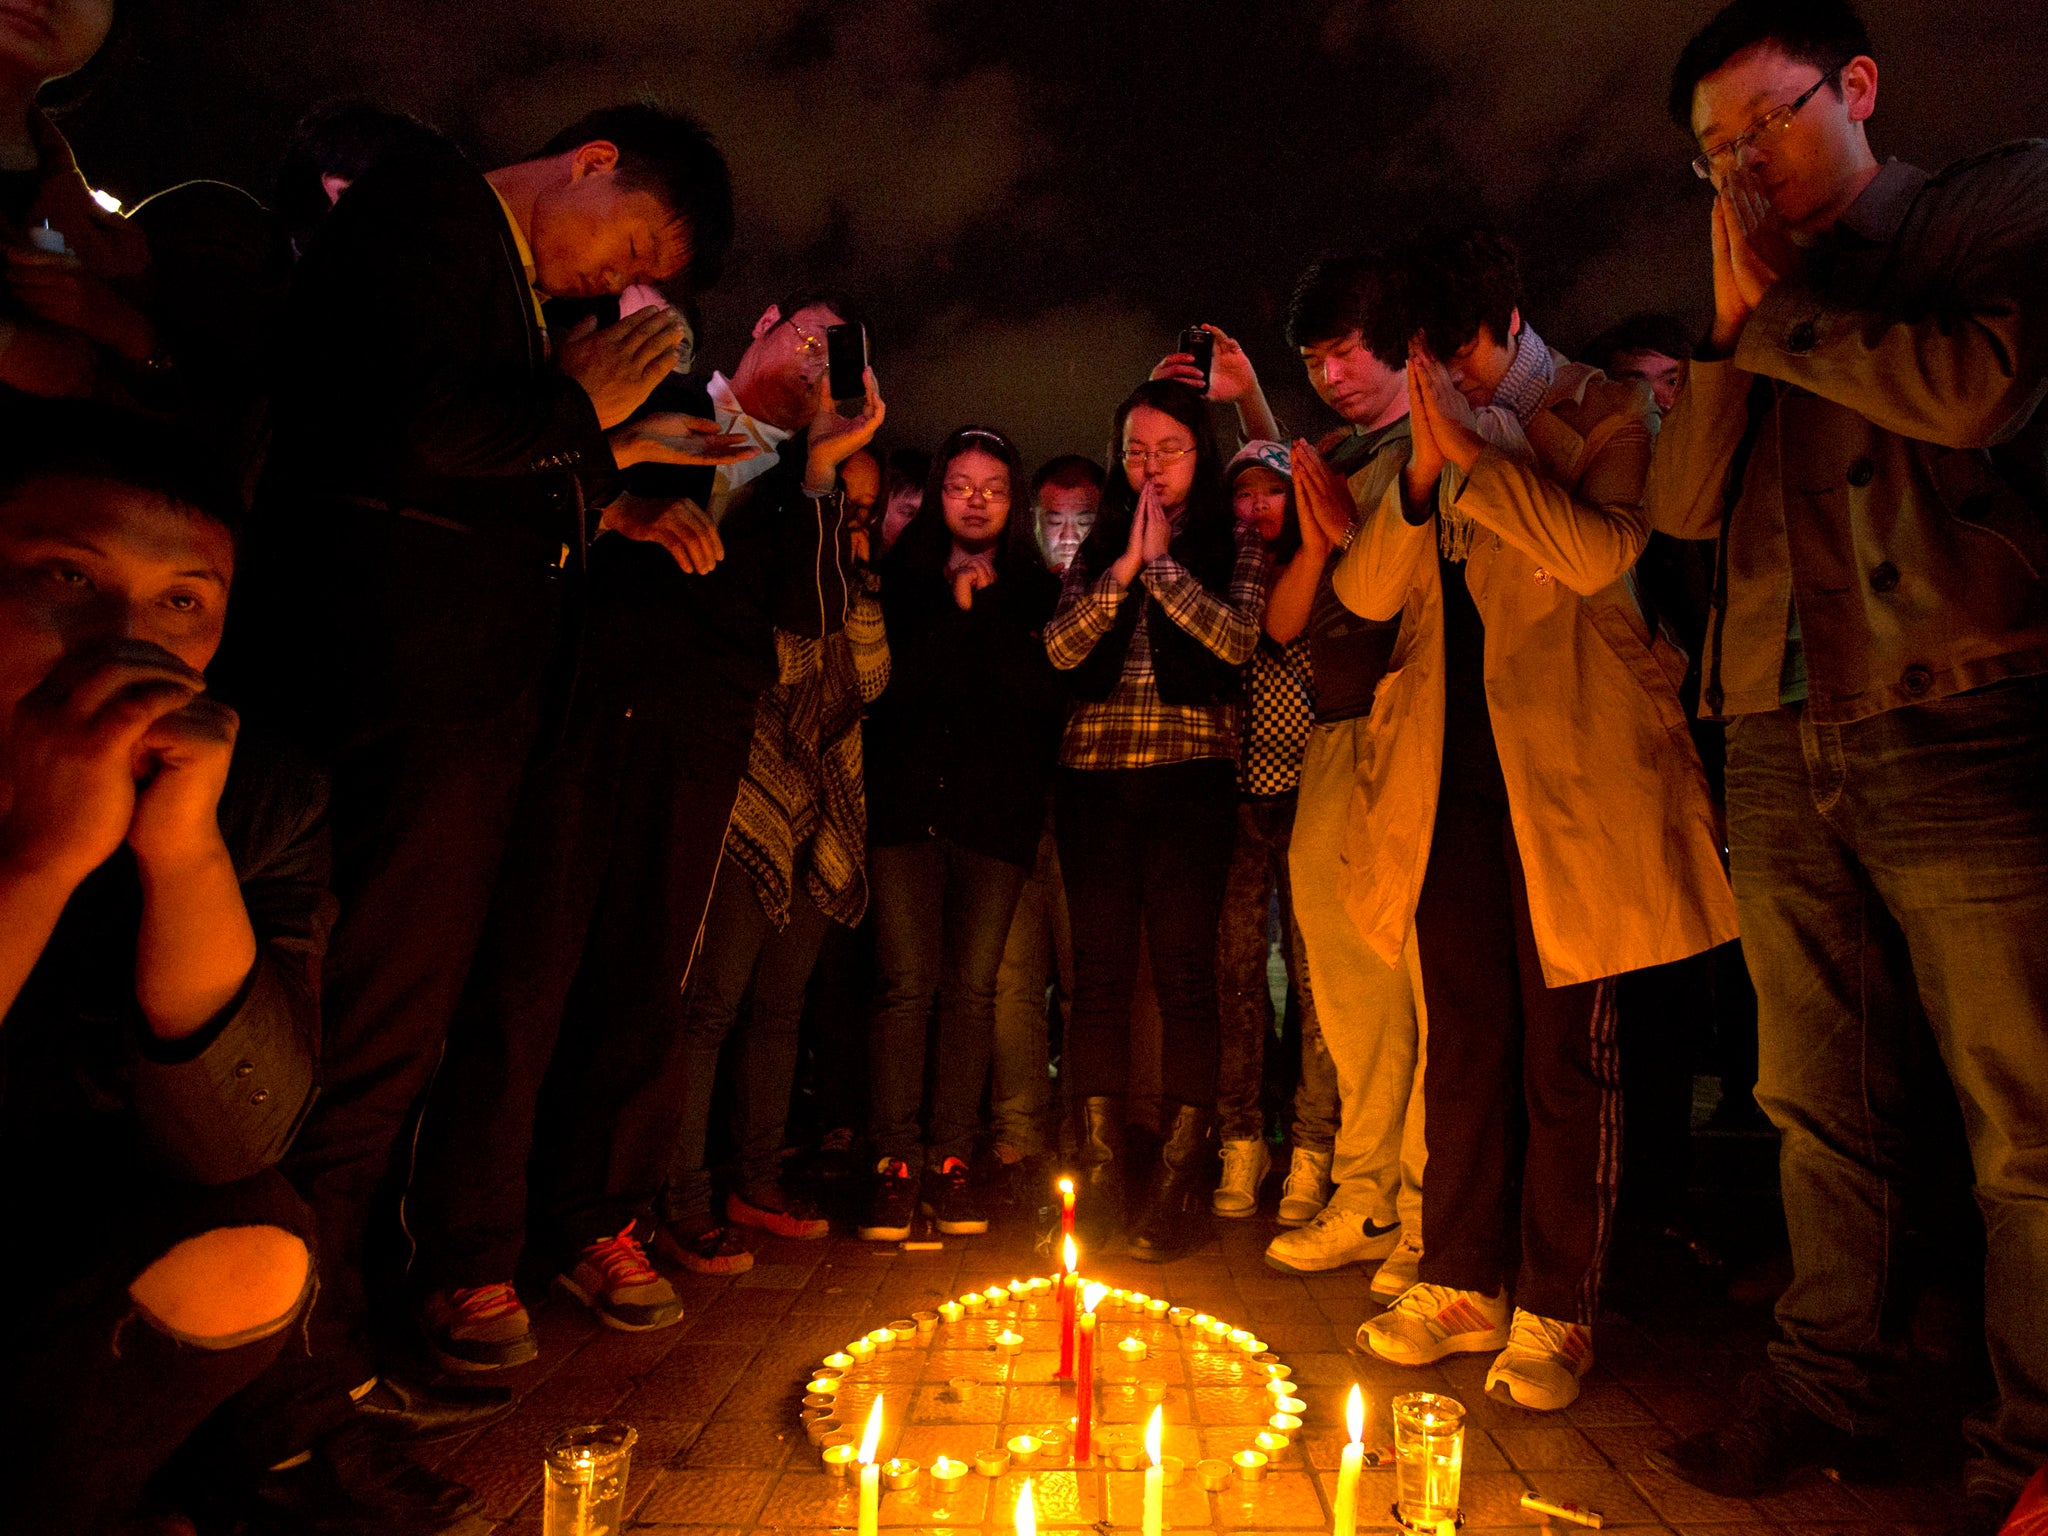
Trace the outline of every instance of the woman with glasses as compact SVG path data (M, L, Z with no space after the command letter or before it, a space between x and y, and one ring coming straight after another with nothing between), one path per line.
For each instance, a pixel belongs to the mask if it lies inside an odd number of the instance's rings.
M1258 529L1234 522L1203 398L1187 384L1153 380L1139 387L1115 413L1110 454L1123 471L1112 475L1095 526L1069 569L1045 646L1078 701L1065 729L1055 787L1055 821L1074 934L1074 998L1065 1055L1076 1116L1084 1225L1098 1244L1122 1228L1125 1212L1124 1100L1130 1076L1128 1023L1142 917L1163 1022L1162 1089L1167 1119L1158 1174L1130 1229L1133 1256L1164 1261L1191 1246L1204 1232L1219 1045L1215 966L1218 922L1235 831L1240 674L1258 639L1271 574Z
M871 1135L879 1160L862 1238L891 1242L907 1237L919 1207L948 1235L984 1233L988 1223L967 1174L991 1049L997 976L1012 915L1036 854L1065 702L1040 638L1057 597L1057 584L1038 560L1027 517L1011 514L1024 485L1018 452L1006 435L969 426L950 435L934 458L921 509L883 560L883 608L893 656L891 683L871 709L866 733L871 885L878 982L870 1027ZM926 1085L927 1027L937 1007L931 1123L920 1147L918 1113Z

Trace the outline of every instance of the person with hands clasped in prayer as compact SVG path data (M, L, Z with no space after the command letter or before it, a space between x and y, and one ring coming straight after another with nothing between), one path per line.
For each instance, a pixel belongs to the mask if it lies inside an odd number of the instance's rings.
M1293 450L1298 496L1349 549L1334 569L1335 592L1355 613L1402 622L1361 755L1346 896L1355 921L1390 966L1414 930L1430 1017L1425 1096L1429 1144L1419 1281L1360 1330L1360 1344L1393 1362L1420 1366L1461 1351L1497 1351L1486 1389L1526 1408L1554 1410L1572 1403L1592 1358L1591 1333L1618 1172L1619 1106L1612 977L1697 952L1734 936L1733 902L1720 863L1706 786L1677 701L1678 658L1662 654L1622 580L1648 536L1640 499L1650 451L1648 392L1556 357L1521 317L1517 256L1504 238L1476 230L1418 240L1400 253L1375 350L1393 355L1405 335L1412 447L1406 467L1352 531L1348 488L1301 442Z
M1140 386L1116 412L1110 452L1123 471L1113 474L1094 527L1069 569L1045 645L1077 699L1061 745L1054 820L1073 927L1076 984L1066 1052L1092 1248L1120 1228L1126 1166L1123 1119L1129 1072L1128 1023L1142 916L1166 1033L1162 1082L1169 1115L1158 1178L1132 1224L1131 1253L1144 1259L1168 1260L1199 1241L1205 1228L1219 1046L1214 947L1235 830L1240 672L1256 644L1270 580L1270 560L1258 530L1231 517L1206 404L1188 384L1154 379Z

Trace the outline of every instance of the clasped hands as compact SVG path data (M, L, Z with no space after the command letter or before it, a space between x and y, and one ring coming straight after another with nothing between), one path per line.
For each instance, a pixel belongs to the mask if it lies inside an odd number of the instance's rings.
M1167 555L1171 546L1172 528L1161 498L1158 480L1148 478L1141 487L1125 550L1110 566L1110 572L1120 586L1129 587L1147 561Z
M1711 223L1715 317L1711 339L1714 352L1725 357L1733 351L1751 314L1777 282L1796 273L1803 261L1802 253L1750 172L1738 166L1716 178Z

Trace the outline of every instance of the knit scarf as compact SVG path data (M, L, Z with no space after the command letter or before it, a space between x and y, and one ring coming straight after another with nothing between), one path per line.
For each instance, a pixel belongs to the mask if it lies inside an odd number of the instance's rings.
M1488 445L1525 464L1534 462L1534 452L1526 437L1526 425L1541 407L1554 381L1555 365L1551 351L1525 319L1518 339L1515 354L1489 405L1475 410L1475 430ZM1469 556L1474 530L1473 520L1455 511L1455 500L1464 480L1454 470L1446 475L1439 505L1439 541L1442 557L1460 563Z

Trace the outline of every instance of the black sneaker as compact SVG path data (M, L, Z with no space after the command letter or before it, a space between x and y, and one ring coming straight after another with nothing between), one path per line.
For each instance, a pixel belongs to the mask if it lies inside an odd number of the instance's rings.
M410 1460L365 1424L351 1423L321 1439L306 1462L261 1474L251 1492L246 1529L267 1536L432 1536L482 1507L469 1489Z
M1750 1379L1742 1414L1720 1426L1647 1453L1648 1462L1706 1491L1724 1497L1749 1498L1775 1491L1800 1469L1825 1467L1852 1481L1878 1481L1886 1475L1892 1450L1882 1437L1853 1435L1828 1423L1794 1400L1766 1373Z
M858 1229L858 1236L864 1240L894 1242L908 1239L917 1205L918 1180L904 1160L884 1158L878 1163L866 1217Z
M924 1174L921 1207L924 1214L933 1217L938 1231L947 1235L979 1235L987 1232L989 1223L985 1210L971 1187L969 1166L964 1160L952 1156L935 1168L928 1168Z

